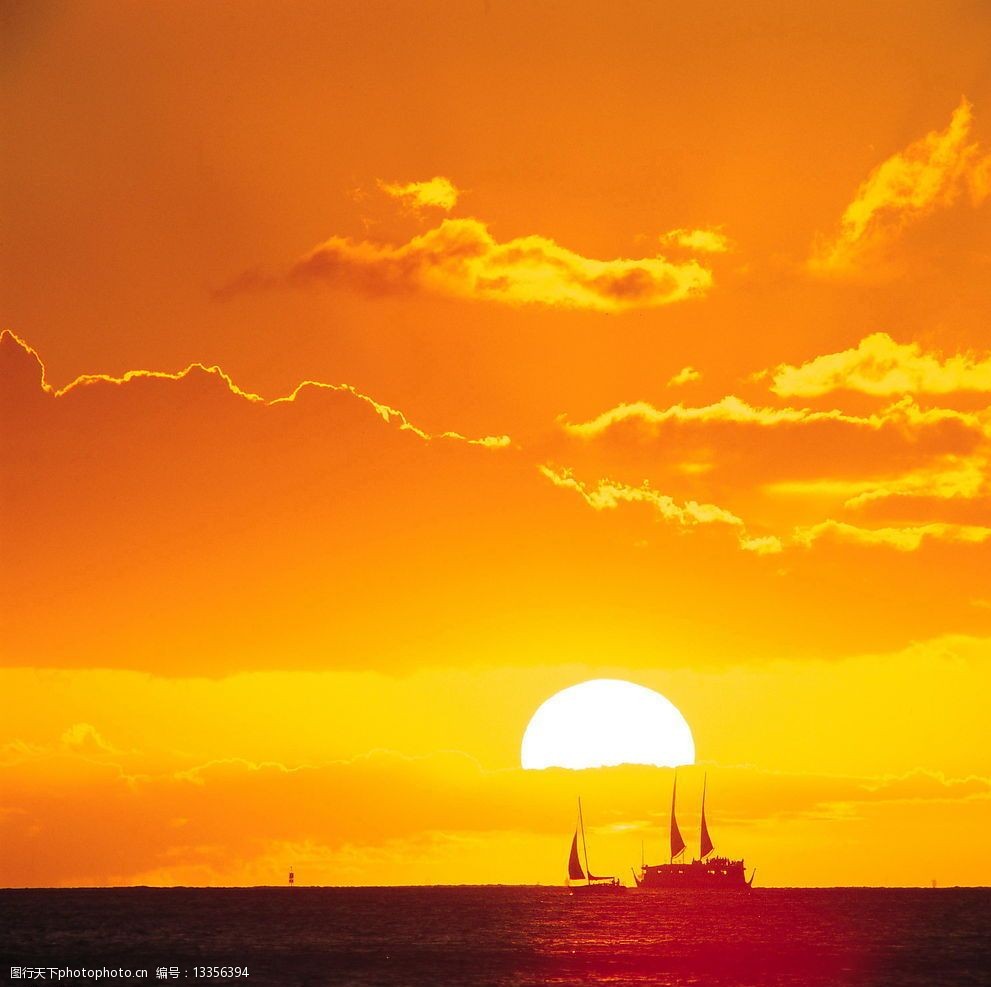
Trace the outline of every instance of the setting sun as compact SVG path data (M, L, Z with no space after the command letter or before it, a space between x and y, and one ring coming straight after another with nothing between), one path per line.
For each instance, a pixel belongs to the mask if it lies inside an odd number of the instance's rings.
M524 769L559 767L577 769L633 764L673 767L695 763L695 746L689 725L674 705L659 693L631 682L612 679L597 679L577 684L559 692L545 701L532 716L522 741L521 762Z

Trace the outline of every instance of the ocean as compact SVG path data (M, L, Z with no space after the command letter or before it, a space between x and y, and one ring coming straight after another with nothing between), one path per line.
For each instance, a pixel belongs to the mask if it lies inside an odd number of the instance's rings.
M751 892L658 891L588 898L572 897L562 888L508 887L345 888L0 890L0 969L14 980L37 979L38 968L62 983L93 983L85 972L101 971L103 983L123 980L241 982L247 985L398 987L476 985L948 985L991 984L991 889L755 889Z

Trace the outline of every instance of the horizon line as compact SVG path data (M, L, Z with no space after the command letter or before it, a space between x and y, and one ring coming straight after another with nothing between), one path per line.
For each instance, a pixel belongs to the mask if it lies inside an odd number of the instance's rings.
M327 885L321 884L189 885L158 885L136 884L103 885L29 886L0 886L0 893L7 891L106 891L129 890L281 890L292 891L301 889L320 890L394 890L510 888L531 889L556 889L567 890L567 885L560 883L506 883L471 883L395 884L390 885L360 884ZM991 890L991 884L957 884L935 885L921 884L887 885L883 884L811 885L761 885L752 890ZM629 887L630 890L643 890L647 894L662 892L697 893L692 889L641 889Z

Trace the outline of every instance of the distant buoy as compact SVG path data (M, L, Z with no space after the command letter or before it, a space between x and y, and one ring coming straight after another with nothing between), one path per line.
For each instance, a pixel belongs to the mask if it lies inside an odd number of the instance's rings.
M288 882L290 887L294 887L294 871L291 867L289 873L289 878Z

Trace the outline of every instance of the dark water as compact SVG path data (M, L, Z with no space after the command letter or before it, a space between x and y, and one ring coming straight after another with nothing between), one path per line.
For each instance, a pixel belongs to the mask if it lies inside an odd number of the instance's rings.
M6 977L11 966L149 970L147 982L161 983L156 968L178 967L179 981L220 983L220 978L196 978L196 966L240 966L249 969L245 985L379 985L397 987L424 985L648 984L655 985L926 985L991 984L991 891L980 889L851 889L817 890L756 889L751 893L660 891L584 900L553 888L268 889L0 890L0 969ZM61 983L89 983L93 980L62 979Z

